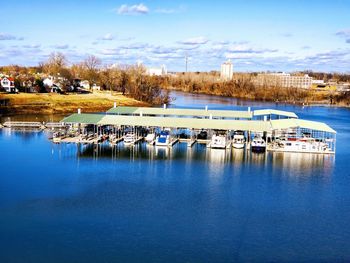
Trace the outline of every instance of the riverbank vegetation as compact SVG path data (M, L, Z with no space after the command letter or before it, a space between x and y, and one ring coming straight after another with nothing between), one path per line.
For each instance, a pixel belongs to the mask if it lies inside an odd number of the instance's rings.
M47 60L35 67L26 67L14 66L0 67L0 72L15 78L15 86L19 91L26 92L28 81L36 93L48 93L52 92L44 80L50 78L59 88L59 92L64 95L60 98L54 95L46 96L50 102L46 105L51 105L53 111L63 111L63 107L70 110L84 104L85 110L92 111L105 109L103 100L107 99L107 105L111 105L107 98L91 94L97 90L118 94L125 102L129 98L127 105L159 105L170 102L169 91L176 90L193 93L199 93L239 98L244 99L302 104L331 104L345 106L350 106L350 91L344 91L291 88L281 87L273 83L266 82L262 85L257 85L255 81L257 73L234 73L233 79L229 81L221 81L218 71L209 72L175 73L164 76L149 76L144 65L121 65L103 66L100 59L92 55L87 56L84 60L78 63L70 64L64 55L60 53L52 53ZM350 82L350 75L343 74L306 71L301 74L308 74L316 79ZM21 97L12 96L10 105L18 108L15 110L25 109L24 103L19 102ZM26 96L27 104L36 104L37 96ZM77 95L75 104L72 94L90 93L83 95ZM81 81L88 82L88 87L80 86ZM14 105L22 105L18 107Z
M258 85L253 81L257 73L235 73L232 80L228 81L221 81L217 72L212 72L210 73L187 73L177 74L176 76L159 78L158 81L161 87L168 90L178 90L193 93L199 93L232 97L244 99L267 101L281 102L303 104L311 104L316 103L329 104L350 105L350 92L338 92L330 90L326 90L322 91L313 89L288 88L278 86L278 85L266 82L264 85Z
M61 94L65 94L71 92L81 91L78 80L86 80L89 86L87 90L92 92L94 89L103 90L107 90L111 92L121 92L124 96L149 104L158 105L169 102L168 92L162 90L157 81L153 78L145 73L146 69L142 66L125 66L127 65L102 67L100 59L92 55L87 56L87 58L81 62L69 65L65 56L61 53L52 53L48 60L35 67L22 67L14 65L5 67L0 67L0 73L8 75L15 79L15 85L18 90L25 92L27 87L25 83L29 82L34 86L34 90L41 93L50 92L51 85L48 87L43 80L46 78L51 78L54 85L58 87Z

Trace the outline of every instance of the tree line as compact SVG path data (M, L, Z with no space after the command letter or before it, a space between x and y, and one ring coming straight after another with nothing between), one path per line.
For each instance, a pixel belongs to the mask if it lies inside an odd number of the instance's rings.
M43 81L43 75L53 77L56 83L58 83L64 92L78 87L74 86L75 80L88 80L91 90L93 85L100 86L102 90L107 90L113 92L121 92L122 94L140 101L146 102L152 104L160 104L169 102L169 92L163 90L156 79L145 74L146 70L144 66L140 65L124 65L107 67L103 67L100 59L93 55L89 55L81 62L69 65L67 59L64 54L58 52L50 54L47 61L40 63L35 67L23 67L15 65L0 67L0 72L11 76L15 78L15 84L20 90L24 90L23 83L29 80L36 86L38 92L46 92Z

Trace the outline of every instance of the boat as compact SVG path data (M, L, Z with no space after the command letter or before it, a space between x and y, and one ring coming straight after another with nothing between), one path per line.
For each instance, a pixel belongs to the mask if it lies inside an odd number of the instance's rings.
M210 143L210 147L216 149L225 149L226 147L226 136L224 135L213 135L213 136Z
M304 137L304 138L297 139L293 138L284 139L277 142L272 149L273 150L277 151L292 152L298 152L317 153L323 153L332 152L332 151L327 143L322 141L318 141L313 138L308 138Z
M124 136L124 144L126 145L130 145L135 143L136 139L136 137L134 133L130 132L128 133Z
M206 140L208 136L208 135L207 131L201 130L203 131L199 131L201 132L197 135L197 139L202 140Z
M145 138L145 141L149 144L154 144L155 138L156 137L155 133L148 133Z
M258 136L256 138L255 136L251 143L251 150L254 152L265 152L266 150L266 143L264 139L262 137Z
M244 133L241 131L236 131L233 136L233 147L237 149L243 149L245 145L245 140Z
M61 141L61 136L60 132L56 132L54 134L53 132L53 136L52 139L53 143L60 143Z
M170 136L168 131L161 131L157 138L156 139L156 146L168 146L170 142Z

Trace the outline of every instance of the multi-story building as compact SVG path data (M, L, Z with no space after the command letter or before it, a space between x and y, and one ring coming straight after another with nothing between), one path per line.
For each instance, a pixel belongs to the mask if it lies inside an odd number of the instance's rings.
M265 74L258 74L257 78L256 79L256 84L258 85L262 85L277 86L289 88L290 87L306 89L312 88L313 78L306 74L304 75L293 75L285 73L267 73Z
M233 76L233 65L231 61L229 60L225 62L221 65L220 79L225 80L225 81L232 80Z
M167 75L167 69L165 65L163 65L159 68L147 68L146 72L147 72L148 75L153 76L162 76Z

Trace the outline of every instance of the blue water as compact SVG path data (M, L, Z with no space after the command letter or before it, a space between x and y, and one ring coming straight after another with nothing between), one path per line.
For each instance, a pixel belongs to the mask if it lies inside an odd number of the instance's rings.
M243 262L339 262L350 261L350 165L348 152L350 148L350 110L342 108L314 107L305 108L294 106L256 103L202 95L187 95L176 93L177 99L173 106L187 106L229 109L258 108L269 107L294 111L302 118L324 121L338 131L336 156L306 154L280 153L257 154L241 151L208 150L204 146L196 145L190 150L185 144L178 144L171 150L157 149L143 145L128 149L122 145L112 148L107 145L93 146L79 146L72 144L54 145L47 140L48 134L40 132L16 132L3 129L0 133L0 262Z

